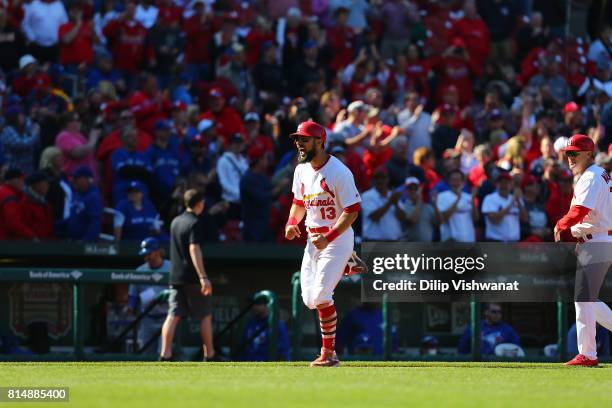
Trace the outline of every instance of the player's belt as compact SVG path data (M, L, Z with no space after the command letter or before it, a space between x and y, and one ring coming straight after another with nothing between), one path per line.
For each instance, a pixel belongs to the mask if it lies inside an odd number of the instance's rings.
M326 233L330 231L330 228L328 227L309 227L308 230L308 232L313 233L319 233L321 234Z
M587 241L592 239L593 238L592 234L586 234L585 239L581 238L577 238L579 239L577 240L579 243L583 243ZM612 236L612 230L608 230L607 233L608 236Z

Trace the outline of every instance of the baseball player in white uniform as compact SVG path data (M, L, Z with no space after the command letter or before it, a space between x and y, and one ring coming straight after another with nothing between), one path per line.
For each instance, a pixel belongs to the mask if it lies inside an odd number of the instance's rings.
M612 264L612 185L609 173L594 163L594 143L588 136L576 134L569 139L564 149L568 158L569 166L576 180L570 210L555 226L555 241L570 240L569 234L579 242L576 250L578 261L575 296L577 339L579 354L565 365L572 366L597 366L596 322L612 332L612 310L597 298L605 277Z
M312 121L308 121L300 124L292 135L299 154L299 163L295 170L292 190L294 197L285 231L285 237L289 240L299 237L301 233L298 225L304 217L308 238L301 267L300 279L303 303L309 308L318 310L322 337L322 347L320 356L312 362L310 366L333 367L340 365L335 350L335 341L337 314L333 299L333 292L345 272L348 263L356 257L353 252L354 234L351 225L357 219L360 208L360 195L355 185L352 173L341 161L325 152L326 131L322 126Z

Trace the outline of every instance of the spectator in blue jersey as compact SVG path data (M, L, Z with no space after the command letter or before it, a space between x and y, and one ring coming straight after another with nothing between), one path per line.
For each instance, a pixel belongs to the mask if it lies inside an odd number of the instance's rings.
M143 352L147 354L158 354L160 349L159 338L159 334L168 310L168 301L160 303L156 306L140 321L138 329L138 344L140 348L144 348ZM162 275L168 275L170 270L170 261L164 258L164 251L159 241L154 237L147 237L141 242L139 255L144 257L145 262L135 270L142 272L150 272L153 280L150 282L161 281ZM141 314L156 298L162 291L166 289L166 285L137 284L130 284L128 291L128 312ZM158 337L152 342L154 336Z
M250 242L260 242L267 241L271 238L269 229L270 213L273 198L272 185L267 174L268 162L267 156L264 148L258 145L254 145L248 150L247 155L249 163L249 169L240 180L240 195L243 202L249 205L242 205L243 236L245 241Z
M114 222L114 234L117 241L124 240L141 241L150 235L159 236L160 232L160 218L158 212L150 201L144 195L144 186L139 181L131 181L127 188L127 198L120 200L116 207L117 213Z
M126 196L127 188L131 181L142 181L145 195L148 196L148 190L147 185L151 179L152 173L151 165L144 153L137 150L138 142L138 132L137 128L131 125L126 125L121 130L120 138L124 146L114 151L111 158L112 162L113 185L112 190L112 200L115 205Z
M168 121L162 119L156 122L154 127L155 131L154 138L154 142L145 152L145 156L152 168L154 180L151 197L152 201L160 205L170 198L177 178L179 174L180 160L176 138L171 133L171 127Z
M374 303L363 303L352 310L342 319L338 329L336 344L336 350L340 353L346 351L350 354L371 355L383 355L383 319L382 310L378 304ZM391 330L392 340L392 350L397 351L399 346L396 326L392 325Z
M500 304L496 303L489 303L486 307L480 329L481 333L481 355L494 355L496 345L504 343L510 343L520 346L520 340L518 335L514 329L509 324L502 321L502 309ZM468 324L459 342L458 351L461 354L466 354L471 352L471 329Z
M269 336L268 323L269 310L265 299L257 300L253 308L253 317L247 322L243 332L241 343L240 343L243 348L239 358L244 361L269 361ZM278 326L278 337L277 341L278 359L286 361L290 360L290 345L287 327L283 321L279 319Z
M93 185L93 172L87 166L83 166L76 169L73 175L73 194L71 203L70 214L66 222L66 234L69 239L87 242L94 242L98 241L101 230L102 217L103 211L102 197L98 188Z

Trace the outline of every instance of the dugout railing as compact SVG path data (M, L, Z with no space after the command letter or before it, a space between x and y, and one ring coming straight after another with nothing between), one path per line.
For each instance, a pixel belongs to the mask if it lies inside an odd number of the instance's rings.
M85 333L90 324L85 303L88 285L97 284L128 284L132 283L158 285L168 285L168 275L127 269L23 268L0 268L0 283L55 283L70 284L72 299L70 310L72 325L72 353L18 354L0 354L0 361L63 361L70 360L81 361L156 360L158 355L148 355L139 353L159 337L159 331L145 343L131 352L119 352L122 343L134 333L139 322L157 305L168 300L169 290L164 290L140 313L116 335L100 347L95 347L93 352L86 352L85 341ZM269 350L270 360L276 360L278 351L278 334L279 308L277 295L272 290L263 290L255 293L244 308L228 323L214 334L214 341L217 345L220 340L244 319L255 303L262 300L266 301L269 310L268 323L259 331L240 343L235 351L229 357L235 357L241 349L245 347L264 330L268 330ZM182 335L179 327L175 341L179 354L182 341Z
M391 330L392 326L391 309L393 305L384 295L381 307L383 323L383 356L376 356L385 360L399 360L458 361L498 361L553 362L566 361L568 357L566 353L568 324L568 306L566 302L560 301L556 302L557 338L558 356L550 357L530 355L520 358L508 358L493 356L481 356L481 341L480 328L482 317L482 306L480 302L470 301L471 354L465 355L452 355L417 357L400 354L392 352L392 337ZM312 357L303 351L302 338L303 340L302 330L304 326L304 314L306 309L302 302L300 286L300 271L294 273L291 280L292 290L291 329L290 333L292 356L292 360L303 360ZM356 281L348 279L343 279L350 284L360 284L360 280ZM347 356L350 358L368 359L370 357L358 356ZM603 358L602 361L610 361L610 359Z

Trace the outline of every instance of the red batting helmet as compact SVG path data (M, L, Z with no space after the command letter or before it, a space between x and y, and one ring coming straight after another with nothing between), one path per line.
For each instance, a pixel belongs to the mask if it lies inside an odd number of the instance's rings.
M591 152L595 150L595 146L593 140L587 136L582 134L576 134L571 136L568 141L566 147L562 150L569 151L591 151Z
M326 133L325 128L315 122L311 121L307 121L299 124L296 132L290 135L291 137L300 136L312 137L319 138L325 143L326 139Z

